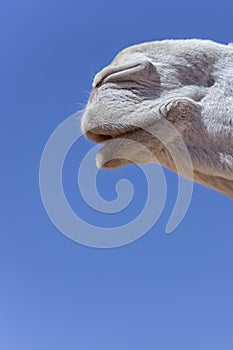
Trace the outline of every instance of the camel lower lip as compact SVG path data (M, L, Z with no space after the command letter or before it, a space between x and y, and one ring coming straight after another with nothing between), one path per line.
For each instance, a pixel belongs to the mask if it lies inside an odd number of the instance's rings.
M121 136L121 138L116 138L108 140L105 140L107 141L103 143L103 145L98 152L96 156L96 164L98 168L107 169L112 169L121 167L131 163L130 161L124 158L124 149L125 145L124 141Z

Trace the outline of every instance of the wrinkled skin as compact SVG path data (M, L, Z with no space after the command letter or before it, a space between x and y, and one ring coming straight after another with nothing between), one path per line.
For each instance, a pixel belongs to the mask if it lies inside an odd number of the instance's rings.
M82 130L87 137L93 141L105 143L97 157L97 166L105 168L114 168L131 163L144 164L156 161L177 172L177 167L170 152L171 147L176 150L177 156L186 161L178 140L180 138L185 145L191 158L195 180L205 185L212 187L233 199L233 46L218 44L210 41L194 40L169 40L140 44L125 49L118 54L109 66L100 71L95 77L91 94L82 118ZM125 142L125 138L136 142L132 144ZM147 146L142 149L140 145Z

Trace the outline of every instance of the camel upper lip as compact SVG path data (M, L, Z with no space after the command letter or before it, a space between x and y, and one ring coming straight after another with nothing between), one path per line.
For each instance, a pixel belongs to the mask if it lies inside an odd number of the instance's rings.
M99 143L101 143L113 138L112 136L105 134L98 133L91 131L86 131L85 134L86 137L92 141Z
M125 129L117 129L111 130L113 129L99 128L94 128L89 130L85 132L85 136L92 141L99 143L102 143L107 141L111 139L122 137L140 129L139 127L132 127L132 126Z

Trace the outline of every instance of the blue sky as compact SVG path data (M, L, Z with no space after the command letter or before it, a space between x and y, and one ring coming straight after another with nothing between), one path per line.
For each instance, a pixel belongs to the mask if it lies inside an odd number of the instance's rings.
M131 44L167 38L208 38L223 43L233 41L232 19L233 15L233 1L176 1L169 0L136 2L132 1L107 2L102 0L97 2L48 0L26 1L2 0L0 4L1 88L1 113L2 127L1 146L2 206L0 260L0 348L6 350L64 350L106 350L146 350L158 349L163 350L233 350L233 256L232 201L209 189L196 185L189 210L181 225L170 235L165 235L165 227L175 201L177 188L177 176L165 170L168 192L165 208L157 224L143 237L129 245L113 249L98 249L82 246L68 239L53 226L42 205L38 183L38 173L41 154L49 136L62 121L86 103L94 74L111 60L118 51ZM135 167L126 167L113 172L101 171L98 180L99 190L106 199L114 199L115 183L122 178L129 178L135 186L135 200L128 210L113 216L96 213L83 203L76 187L76 175L80 154L84 154L95 144L83 139L73 146L64 165L64 188L69 201L82 218L98 225L108 222L111 227L118 222L124 222L136 215L143 205L145 194L143 174Z

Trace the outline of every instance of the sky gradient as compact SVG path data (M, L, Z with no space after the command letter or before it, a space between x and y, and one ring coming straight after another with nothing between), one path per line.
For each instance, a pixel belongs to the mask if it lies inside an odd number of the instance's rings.
M0 4L1 119L2 123L1 151L2 207L0 257L0 348L6 350L120 350L233 350L233 201L210 189L195 184L192 200L187 214L179 227L170 235L165 235L165 226L173 208L177 192L177 175L165 170L168 191L165 208L157 224L142 238L124 247L112 249L95 249L80 245L68 239L55 228L47 216L41 201L38 182L39 163L43 149L51 133L65 118L84 107L87 100L94 74L111 61L118 52L125 47L136 43L171 38L197 38L210 39L223 43L233 42L233 1L177 1L167 0L134 2L136 1L105 2L44 0L28 1L2 0ZM135 198L127 210L111 216L97 213L82 202L76 181L78 164L82 157L94 144L82 138L70 151L65 162L63 176L65 193L74 210L85 220L97 226L114 225L127 222L140 212L146 197L146 182L139 168L130 166L112 172L100 171L98 178L98 188L103 197L110 200L115 198L115 183L122 178L128 178L134 186Z

